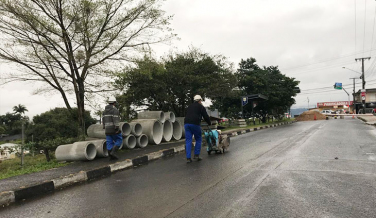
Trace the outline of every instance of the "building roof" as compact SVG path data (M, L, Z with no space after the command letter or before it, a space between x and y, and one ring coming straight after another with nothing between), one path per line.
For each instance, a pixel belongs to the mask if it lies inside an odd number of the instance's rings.
M0 145L0 148L11 147L16 147L20 145L16 144L10 143L7 143Z

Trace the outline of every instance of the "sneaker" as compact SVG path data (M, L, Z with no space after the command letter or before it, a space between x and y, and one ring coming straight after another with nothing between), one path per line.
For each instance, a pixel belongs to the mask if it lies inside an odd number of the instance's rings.
M203 159L198 156L200 155L194 155L194 158L192 158L198 161L201 161Z
M192 159L191 158L187 158L187 163L191 163L192 161Z

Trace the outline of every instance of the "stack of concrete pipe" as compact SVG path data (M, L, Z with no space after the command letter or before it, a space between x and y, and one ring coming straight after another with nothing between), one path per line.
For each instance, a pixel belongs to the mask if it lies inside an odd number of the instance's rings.
M184 121L177 120L173 112L153 111L147 111L138 113L138 118L140 119L134 121L141 123L143 129L143 133L149 137L149 144L160 144L163 140L163 142L167 142L171 140L180 140L183 136L183 125Z
M143 139L142 138L137 141L141 142L145 142L145 136L147 137L149 144L153 144L157 145L161 143L163 136L163 124L157 119L136 119L138 120L134 120L134 122L140 123L142 127L142 131ZM145 146L140 144L138 147L143 147Z
M185 117L177 117L174 119L179 122L182 128L182 134L181 138L185 138L185 135L184 122Z
M137 141L143 142L144 143L138 147L146 147L145 143L145 139L141 140L136 139L142 135L142 127L139 123L135 122L130 123L124 122L120 122L119 128L122 130L123 143L120 147L121 150L124 147L130 149L134 149L137 145ZM90 138L106 139L105 131L102 124L94 124L88 127L87 133Z

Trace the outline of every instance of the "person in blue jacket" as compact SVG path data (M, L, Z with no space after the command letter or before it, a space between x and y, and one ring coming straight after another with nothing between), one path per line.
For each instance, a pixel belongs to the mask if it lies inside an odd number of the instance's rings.
M121 130L119 129L120 119L120 115L118 109L115 107L116 101L115 97L110 97L108 101L109 104L105 107L105 109L103 113L103 129L105 129L106 139L107 148L109 152L110 161L111 160L117 160L118 158L116 154L115 154L118 149L119 149L123 142Z
M185 139L186 145L185 149L186 151L187 164L192 162L191 156L192 142L192 136L194 136L196 141L194 152L194 159L200 162L201 158L198 156L200 155L202 139L200 122L202 118L210 125L212 124L205 108L202 104L202 99L200 95L194 95L194 102L187 108L187 112L184 121L185 134L186 140Z

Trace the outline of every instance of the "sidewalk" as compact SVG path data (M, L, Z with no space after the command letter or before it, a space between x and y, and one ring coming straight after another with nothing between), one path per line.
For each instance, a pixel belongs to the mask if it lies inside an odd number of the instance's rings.
M367 123L365 124L372 125L376 125L376 116L358 116L358 118L365 122Z
M79 161L63 167L52 169L40 172L22 175L0 180L0 205L6 205L26 199L58 190L67 186L111 175L111 173L133 167L146 164L150 161L185 151L185 140L183 139L178 141L163 143L159 145L149 145L145 148L141 149L125 150L121 150L118 154L120 160L114 161L109 161L109 158L99 158L92 161ZM242 128L225 131L222 131L222 134L226 134L231 137L262 129L269 128L292 123L296 121L292 121L275 124L269 124L261 127L253 128Z

